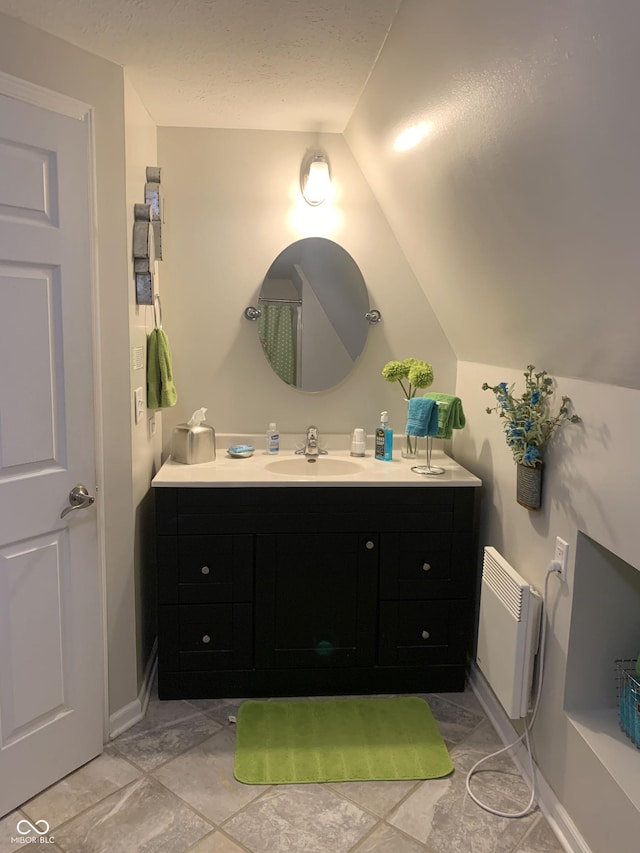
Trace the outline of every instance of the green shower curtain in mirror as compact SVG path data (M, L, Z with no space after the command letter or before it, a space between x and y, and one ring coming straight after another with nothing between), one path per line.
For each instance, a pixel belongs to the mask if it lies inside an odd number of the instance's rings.
M270 363L275 372L288 384L296 385L296 352L294 328L296 323L297 309L294 305L262 304L261 309L261 315L258 321L258 330L261 344Z

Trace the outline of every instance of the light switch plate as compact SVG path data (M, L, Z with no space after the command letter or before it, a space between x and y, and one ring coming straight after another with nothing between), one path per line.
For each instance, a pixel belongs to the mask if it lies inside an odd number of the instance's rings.
M135 423L138 425L145 415L146 407L146 402L143 388L139 387L134 390L134 401Z

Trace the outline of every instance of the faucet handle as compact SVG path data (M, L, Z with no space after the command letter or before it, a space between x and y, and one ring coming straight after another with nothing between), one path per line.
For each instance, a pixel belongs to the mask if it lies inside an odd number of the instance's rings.
M311 425L307 429L307 440L317 440L319 435L317 426Z

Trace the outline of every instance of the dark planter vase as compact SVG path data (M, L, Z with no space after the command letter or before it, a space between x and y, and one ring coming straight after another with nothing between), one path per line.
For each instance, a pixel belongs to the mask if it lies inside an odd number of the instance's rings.
M522 506L529 510L534 511L539 510L541 506L542 488L542 481L544 466L543 462L538 462L535 467L528 466L517 463L517 502Z

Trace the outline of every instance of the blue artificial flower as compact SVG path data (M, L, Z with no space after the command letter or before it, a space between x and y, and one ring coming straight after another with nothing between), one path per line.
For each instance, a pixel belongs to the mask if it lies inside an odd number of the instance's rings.
M552 380L544 371L533 374L534 366L528 365L525 375L525 389L522 396L516 396L513 385L509 386L505 381L491 387L487 382L482 384L482 390L492 390L496 398L496 405L485 410L489 413L496 412L501 419L505 439L517 462L523 462L531 466L542 459L546 445L555 429L566 419L575 424L581 420L577 415L570 415L568 405L570 398L563 396L559 412L554 416L551 411L547 398L551 393Z

